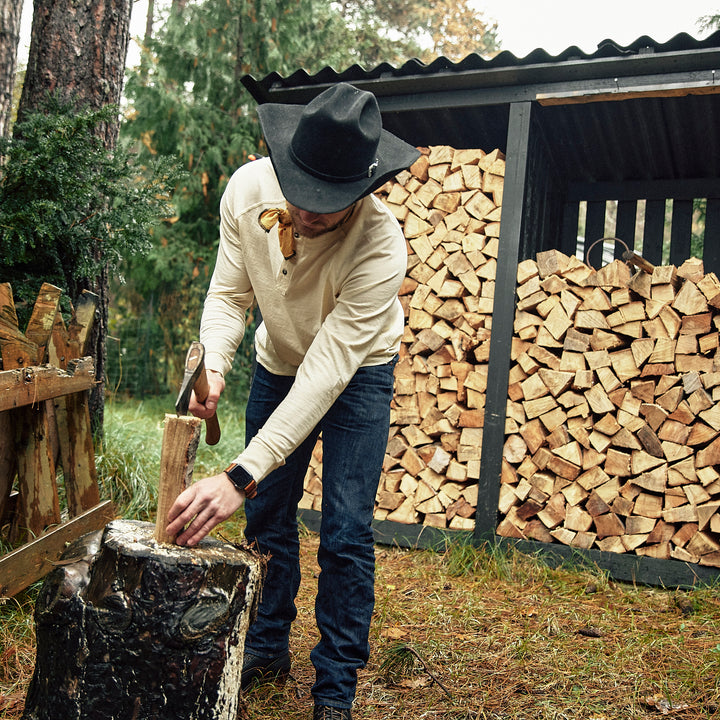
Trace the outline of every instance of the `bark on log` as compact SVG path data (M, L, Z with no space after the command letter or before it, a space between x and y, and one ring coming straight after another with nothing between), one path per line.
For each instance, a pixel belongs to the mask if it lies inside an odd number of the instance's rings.
M54 571L46 579L36 605L37 659L23 714L23 720L166 718L177 720L235 720L241 702L240 681L245 636L263 579L263 559L244 549L207 538L193 549L158 544L153 537L153 524L119 519L108 524L104 532L90 533L71 545Z

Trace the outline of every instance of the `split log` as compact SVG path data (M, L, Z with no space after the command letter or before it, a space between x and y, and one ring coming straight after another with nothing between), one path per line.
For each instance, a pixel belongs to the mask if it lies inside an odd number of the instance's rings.
M25 703L24 720L84 719L167 718L194 720L234 720L238 715L244 639L262 580L263 563L248 550L207 538L194 549L156 543L151 523L117 520L106 526L104 532L91 533L74 542L44 582L36 607L37 660Z
M154 537L160 543L173 543L175 538L167 534L166 530L168 513L178 496L188 485L191 479L199 440L202 419L191 416L178 416L166 413L162 442L157 515Z

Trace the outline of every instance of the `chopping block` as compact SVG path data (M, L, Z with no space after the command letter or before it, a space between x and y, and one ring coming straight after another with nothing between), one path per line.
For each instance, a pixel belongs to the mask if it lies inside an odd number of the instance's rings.
M245 636L254 614L264 574L265 558L248 549L207 537L191 549L157 538L157 529L167 523L159 508L157 524L131 520L113 520L103 530L83 536L68 547L53 571L46 578L35 607L37 647L35 668L26 699L23 720L145 720L165 718L176 720L235 720L243 702L240 688ZM171 475L188 479L192 473L200 423L195 418L166 416L165 433L171 432L175 451L178 441L185 452L167 452L169 462L161 472L161 486Z

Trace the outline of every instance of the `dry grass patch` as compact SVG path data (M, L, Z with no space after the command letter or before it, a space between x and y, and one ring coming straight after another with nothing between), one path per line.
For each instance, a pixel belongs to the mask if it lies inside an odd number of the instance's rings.
M470 546L452 548L443 553L377 547L376 607L371 632L372 655L369 665L360 673L357 701L353 714L355 720L510 720L641 720L669 717L689 720L720 717L720 597L716 588L700 588L685 592L614 583L598 570L574 567L551 569L538 559L504 551L480 551ZM306 532L301 543L303 580L298 601L298 617L291 638L294 665L291 678L285 685L254 688L246 697L245 720L308 720L313 705L310 690L315 676L308 656L317 636L312 609L317 575L317 536ZM19 719L34 660L31 592L22 601L8 600L2 607L2 644L0 674L0 718ZM231 539L238 530L227 523L222 533Z
M388 718L449 720L519 718L537 720L679 717L688 719L719 717L720 639L720 599L715 589L706 588L683 592L612 583L599 570L576 568L551 569L537 559L515 553L479 551L471 547L456 547L444 553L378 548L377 601L371 636L373 652L368 667L361 672L354 716L359 720ZM293 679L284 688L262 687L248 694L247 715L250 720L283 716L290 720L310 717L313 674L308 655L316 637L312 615L317 537L308 535L303 542L304 581L299 601L300 613L291 642L294 655Z

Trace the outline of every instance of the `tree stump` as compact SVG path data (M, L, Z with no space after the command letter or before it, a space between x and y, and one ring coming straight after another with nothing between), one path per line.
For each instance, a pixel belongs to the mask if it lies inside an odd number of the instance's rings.
M168 718L175 720L236 720L240 703L240 682L245 637L262 583L264 564L261 557L245 549L208 538L192 549L156 542L152 523L116 519L101 532L89 533L73 543L46 579L36 605L37 658L22 717L26 720L134 720Z

